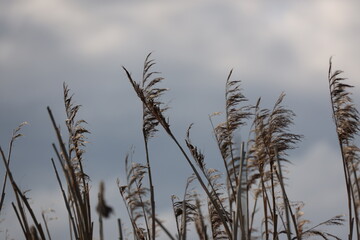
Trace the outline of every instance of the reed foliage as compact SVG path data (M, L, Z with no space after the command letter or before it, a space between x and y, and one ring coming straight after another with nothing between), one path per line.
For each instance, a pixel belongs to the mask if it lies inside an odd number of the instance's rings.
M345 218L339 215L312 226L302 213L303 203L289 198L286 182L288 177L283 169L290 163L289 152L297 146L303 135L291 132L295 113L284 106L285 94L281 94L271 109L263 108L260 97L254 106L249 103L243 92L240 81L232 79L232 69L226 78L225 85L223 121L218 124L213 124L220 113L211 114L210 119L216 146L219 150L223 169L213 169L207 162L204 154L191 139L192 124L188 128L183 142L173 132L166 115L168 107L160 98L167 92L167 88L161 87L164 79L154 70L155 62L148 53L144 63L142 77L139 81L135 80L127 69L123 67L126 76L142 104L142 130L145 153L144 161L137 163L132 160L132 151L125 157L125 166L126 182L118 181L119 200L122 199L131 225L133 239L157 239L160 232L165 238L182 240L189 239L188 232L191 224L199 239L241 239L245 240L258 239L313 239L317 237L323 239L341 239L322 228L326 226L343 225ZM74 105L68 86L64 84L63 88L65 111L66 138L64 138L50 108L47 109L58 142L52 146L57 160L51 159L55 176L58 182L67 212L70 232L68 239L84 240L104 239L102 219L111 216L112 210L105 200L105 183L100 183L97 205L91 204L89 178L83 166L87 130L85 120L78 120L77 113L81 105ZM346 84L340 70L333 71L331 59L328 74L331 106L342 159L348 203L348 239L360 239L359 207L360 203L359 170L359 149L355 144L355 138L359 131L359 114L351 98L350 85ZM169 231L157 216L156 205L156 195L160 192L153 183L151 160L155 154L150 152L149 143L159 130L164 131L175 145L192 172L185 182L183 196L171 196L176 232ZM51 231L43 214L43 222L39 221L29 203L25 192L20 189L13 175L10 161L14 141L21 136L23 124L14 130L7 155L0 147L0 151L6 173L3 182L0 206L1 212L6 193L6 186L12 187L16 200L12 205L26 240L51 239ZM99 237L95 237L92 210L92 206L96 206L99 228ZM250 130L247 140L239 143L239 132L246 124ZM118 219L119 239L127 239L123 232L121 219Z

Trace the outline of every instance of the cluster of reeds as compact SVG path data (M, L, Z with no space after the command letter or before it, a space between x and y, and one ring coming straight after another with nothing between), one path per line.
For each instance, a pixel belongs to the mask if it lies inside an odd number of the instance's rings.
M163 78L153 78L146 87L143 83L151 76L159 73L151 71L153 64L149 54L145 60L143 81L136 82L126 68L124 68L126 74L143 105L144 111L149 117L144 119L144 126L150 125L154 127L161 126L177 146L192 170L194 179L199 183L205 195L207 208L208 217L204 217L199 198L200 194L190 194L186 193L181 201L172 202L178 230L177 235L170 238L186 239L186 225L194 221L200 239L253 239L257 237L264 239L280 239L281 235L288 239L303 239L315 236L319 236L325 239L331 238L340 239L326 231L322 231L319 227L325 225L341 225L344 221L343 216L339 215L314 226L309 226L309 221L303 218L301 209L303 205L301 202L291 201L287 194L283 167L289 162L288 151L296 147L302 136L291 132L290 128L293 123L294 113L282 105L285 94L281 94L272 109L265 109L261 107L261 99L258 100L255 106L251 106L242 92L240 81L231 80L232 70L228 76L225 89L225 121L215 126L212 119L217 113L210 116L214 134L224 166L225 178L220 174L218 169L207 168L204 154L193 144L190 138L190 124L185 141L185 146L181 145L177 137L173 134L167 119L164 114L167 108L159 99L160 95L167 89L155 87ZM248 141L239 143L238 132L249 121L251 125ZM150 218L149 213L153 211L153 205L146 205L151 208L144 212L143 218ZM353 125L357 127L358 121L357 116L352 115ZM144 228L141 236L145 236L150 230ZM260 221L262 232L258 234L259 226L254 225ZM355 176L357 169L355 165L351 171ZM149 168L143 168L142 177ZM147 166L151 166L147 155ZM148 235L149 239L154 239L154 235ZM256 214L260 208L263 214ZM358 192L352 196L359 197ZM357 112L354 107L351 112Z
M54 159L51 159L55 174L68 213L70 234L69 239L93 239L93 223L91 214L89 178L82 167L84 148L86 141L85 134L90 132L83 126L86 122L83 120L76 120L76 115L81 105L73 105L72 96L70 96L68 87L64 84L63 88L64 94L64 101L66 113L66 119L65 123L67 128L68 138L66 142L60 133L60 128L57 124L49 107L47 109L58 141L58 145L52 144L56 156L62 171L62 178L59 172ZM9 179L14 191L17 205L12 204L24 235L25 239L34 240L40 240L51 239L51 235L48 226L44 211L42 214L42 219L45 226L47 235L45 235L42 225L31 207L25 192L21 191L13 177L9 167L13 143L18 138L22 135L18 132L25 123L23 123L15 130L10 143L8 156L6 157L2 149L0 150L4 164L6 168L6 172L3 187L1 203L2 208L5 192L7 177ZM99 196L99 215L103 214L104 210L101 207L101 199ZM62 179L66 180L66 186L63 186ZM27 216L29 213L31 217L31 222Z
M240 81L232 80L232 70L228 75L225 86L225 109L223 114L217 113L209 115L216 144L219 150L219 159L223 164L222 170L212 168L207 165L204 154L192 141L190 136L192 125L187 129L184 144L175 136L165 115L168 106L161 101L161 97L168 89L157 86L164 80L153 70L155 63L150 54L145 59L141 81L135 81L128 70L124 67L126 75L142 103L143 121L142 131L145 151L144 163L137 163L132 160L132 151L125 157L126 182L117 182L120 195L123 200L131 225L133 239L157 239L161 231L168 239L188 240L188 230L192 224L199 239L240 239L244 240L259 239L306 239L317 237L324 239L341 239L320 227L332 225L342 225L345 219L339 215L313 226L304 218L302 210L303 203L291 200L287 193L286 178L284 169L289 162L289 150L296 147L302 136L290 131L295 116L294 112L283 105L285 94L281 94L272 109L262 108L260 97L255 105L251 105L243 93ZM80 105L74 105L68 87L63 85L66 118L65 122L68 138L64 140L50 108L47 109L57 138L57 144L52 144L58 163L51 159L57 181L67 210L70 231L69 239L84 240L94 239L92 208L90 197L89 177L83 169L83 156L88 130L84 127L85 121L76 119ZM359 149L353 142L359 130L359 115L352 101L348 90L351 86L343 83L344 78L340 78L341 71L332 72L332 65L330 59L329 78L331 104L342 157L348 199L349 239L360 239L359 226L360 189L358 176L359 172ZM155 199L157 191L153 183L149 142L161 127L177 147L192 171L192 175L187 179L183 197L171 196L176 229L175 233L168 230L157 216ZM14 131L7 156L0 147L1 154L6 171L0 202L0 213L3 206L8 178L15 194L16 202L12 204L25 238L31 240L52 238L46 220L43 214L43 225L38 220L29 203L25 192L21 191L12 174L10 164L13 142L19 137L22 124ZM109 217L112 209L105 201L105 183L100 183L98 198L96 209L99 217L99 238L104 240L103 219ZM247 140L240 142L239 133L247 123L251 127ZM124 239L121 220L118 219L119 240ZM214 117L223 116L223 121L215 125ZM195 189L198 183L201 189ZM60 165L62 175L58 170Z
M14 141L23 135L20 132L21 128L27 123L24 122L17 127L13 132L13 135L10 142L9 149L7 157L0 146L0 151L3 162L6 170L3 187L2 194L0 209L0 211L4 203L6 184L8 178L11 185L15 196L16 202L12 202L12 206L16 215L24 235L26 239L45 239L45 234L42 226L37 219L34 212L31 207L26 194L27 191L22 191L16 182L10 169L10 163L13 145ZM30 218L29 220L28 214L30 214ZM32 220L33 224L30 224Z

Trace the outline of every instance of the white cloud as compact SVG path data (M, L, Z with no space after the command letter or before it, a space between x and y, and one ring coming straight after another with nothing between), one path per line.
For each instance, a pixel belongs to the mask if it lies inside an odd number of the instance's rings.
M97 57L115 50L121 44L123 39L126 39L126 32L121 28L121 24L117 25L113 23L106 22L105 13L101 13L86 11L87 9L71 1L61 1L55 0L51 1L39 0L31 1L20 1L13 3L8 13L5 13L14 28L18 27L24 24L28 25L29 27L40 28L56 37L61 44L60 46L71 52L76 52L87 57Z
M353 36L360 23L356 17L354 2L325 1L285 4L281 7L273 4L243 3L236 4L220 3L214 1L194 3L187 2L175 3L156 1L132 4L120 2L112 3L82 5L78 2L54 0L34 0L13 2L9 11L3 13L10 19L14 26L26 23L33 27L43 28L50 34L54 34L63 48L73 54L92 59L107 56L117 52L138 51L163 50L170 56L203 64L207 68L222 70L226 67L237 67L246 72L255 72L260 68L263 72L278 71L287 73L286 78L295 78L305 71L326 71L327 59L332 55L338 55L342 59L349 59L348 64L352 64L348 55L352 55L354 44L360 39L351 39L349 35ZM289 81L288 87L292 87L305 89L318 87L310 76L305 76L299 81ZM281 57L281 51L290 51L293 59L283 56L285 62L293 61L290 69L274 68ZM281 42L288 44L282 48L273 44ZM274 80L283 82L283 80L274 73ZM275 52L271 53L273 47Z
M169 19L174 13L186 9L188 4L171 4L160 1L148 3L134 4L127 4L122 2L114 3L110 5L105 3L86 6L72 1L64 1L54 0L50 1L42 0L35 0L31 1L22 1L14 2L9 9L9 11L4 13L14 27L27 23L30 27L41 28L57 37L63 48L68 51L79 54L86 58L88 57L95 58L110 54L114 52L123 50L130 46L134 47L132 43L140 44L148 41L149 35L153 34L161 37L160 32L166 33Z

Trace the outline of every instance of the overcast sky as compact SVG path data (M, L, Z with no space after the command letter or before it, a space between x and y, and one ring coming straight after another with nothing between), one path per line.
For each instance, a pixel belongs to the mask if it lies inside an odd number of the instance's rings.
M46 109L47 105L51 107L58 122L63 125L65 117L62 96L62 83L66 82L74 95L75 103L83 105L78 117L85 119L91 132L85 155L85 170L92 180L93 207L95 204L99 180L105 180L108 202L116 209L116 215L106 222L108 239L115 239L117 232L115 224L117 217L126 217L121 199L116 187L116 179L124 177L124 159L131 146L135 147L134 161L144 162L141 128L141 104L132 89L121 67L126 66L138 80L141 75L143 62L148 53L152 51L157 63L155 70L160 71L165 79L163 86L171 89L164 98L171 107L167 114L175 134L182 140L189 124L194 122L193 141L204 151L209 167L220 167L219 158L208 117L212 112L223 111L225 81L230 69L234 69L233 78L241 80L245 95L253 105L261 95L264 107L271 107L282 91L287 94L284 104L296 113L294 132L305 135L303 141L290 155L288 190L290 199L305 202L305 217L315 223L346 212L346 200L340 156L330 110L327 78L328 60L332 55L334 68L344 70L349 83L356 86L352 91L355 103L359 104L360 54L360 3L355 1L244 1L125 1L15 0L0 0L0 145L6 150L14 128L24 121L30 122L23 129L24 137L18 140L15 146L11 167L22 190L30 189L29 196L38 215L44 209L53 208L58 219L49 223L55 238L60 239L66 226L65 210L50 161L54 154L50 144L56 140ZM161 130L151 143L155 187L159 216L167 220L168 228L175 229L169 214L172 194L181 195L190 170L185 161ZM4 211L0 214L0 238L4 237L7 228L11 237L22 239L21 232L11 207L12 194L9 187ZM344 238L347 226L335 229ZM4 176L4 168L0 166L0 178Z

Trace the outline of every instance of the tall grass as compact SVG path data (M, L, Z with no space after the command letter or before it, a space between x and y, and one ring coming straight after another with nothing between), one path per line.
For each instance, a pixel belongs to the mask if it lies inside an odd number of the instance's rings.
M162 102L161 98L168 88L160 87L164 79L154 70L155 62L148 53L144 63L142 77L139 81L134 80L130 72L123 67L126 76L142 104L142 130L145 153L143 162L137 163L132 160L132 150L126 155L125 166L126 182L117 181L119 197L123 201L131 226L133 239L157 239L161 232L166 238L183 240L189 239L188 232L192 225L200 239L241 239L245 240L258 239L312 239L316 237L324 239L341 239L322 227L327 226L342 225L345 220L343 216L339 215L314 225L304 218L302 210L303 204L293 199L288 195L286 181L288 177L283 169L290 163L289 153L302 140L302 135L290 131L296 114L284 106L285 94L281 94L271 109L263 108L260 97L254 106L249 103L243 92L240 81L232 80L232 69L225 80L224 114L214 113L209 116L215 141L215 145L219 150L223 169L215 169L208 165L204 154L191 139L191 124L186 131L186 137L183 142L173 133L166 115L167 105ZM109 217L113 208L107 205L105 197L105 184L101 182L96 206L99 228L98 237L95 237L90 193L89 178L83 166L87 130L85 121L76 117L80 106L73 104L73 96L69 94L69 88L65 83L63 89L66 118L65 122L67 139L64 138L50 108L47 109L57 140L53 147L57 161L51 159L55 176L67 211L70 234L67 238L79 240L104 239L103 218ZM339 70L333 72L330 58L328 75L330 94L330 102L342 158L348 204L348 239L360 239L359 226L360 187L358 182L359 166L359 150L354 141L359 129L359 114L351 99L349 90L352 86L345 83ZM176 232L171 232L157 216L156 205L156 197L159 191L154 185L151 160L154 154L149 147L149 142L161 128L165 132L181 154L193 173L185 181L183 197L171 196ZM28 202L27 196L18 186L12 174L10 160L14 141L21 136L21 124L14 132L7 155L0 149L6 172L4 177L0 205L1 212L6 192L6 187L9 182L17 199L12 204L25 239L51 239L51 231L44 216L41 223ZM246 124L250 130L245 141L239 143L239 129L245 129ZM119 239L128 239L124 235L122 220L118 218L118 227ZM223 121L214 119L223 116Z
M354 140L360 129L359 120L359 113L352 101L351 94L348 89L354 87L345 83L344 84L345 78L341 77L342 71L340 70L332 71L332 62L330 57L328 75L330 95L332 109L335 126L342 158L343 167L347 193L348 205L349 239L352 239L353 229L355 226L355 236L360 239L359 220L360 194L359 180L358 176L359 172L359 148L355 145Z

